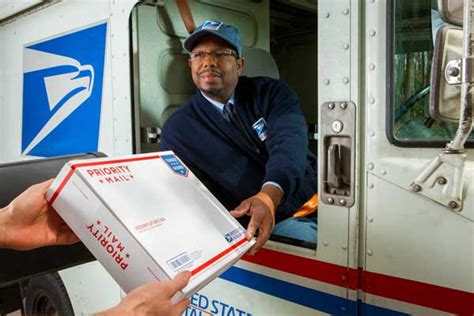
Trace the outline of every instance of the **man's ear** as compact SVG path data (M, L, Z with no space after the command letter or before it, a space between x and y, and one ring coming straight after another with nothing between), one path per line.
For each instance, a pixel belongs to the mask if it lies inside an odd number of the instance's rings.
M245 59L243 58L239 58L241 59L237 59L237 68L239 76L240 76L243 71L245 64Z
M192 67L192 63L191 59L188 59L188 65L191 69Z

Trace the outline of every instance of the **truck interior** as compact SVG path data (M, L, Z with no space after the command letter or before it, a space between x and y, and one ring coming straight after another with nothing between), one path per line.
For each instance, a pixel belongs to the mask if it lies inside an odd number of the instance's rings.
M317 5L316 0L308 1L281 0L271 1L254 1L247 0L233 2L213 1L195 1L188 3L197 27L206 20L221 20L239 29L244 47L243 56L246 60L243 76L266 76L281 79L294 89L299 96L308 127L309 148L317 155L317 121L318 117L317 100ZM136 5L132 12L130 20L133 63L132 68L133 81L134 153L141 153L158 151L160 131L167 119L179 107L196 91L187 63L188 54L181 45L188 34L175 2L146 1ZM274 235L272 239L312 249L316 249L316 231L314 243L309 243L279 238Z

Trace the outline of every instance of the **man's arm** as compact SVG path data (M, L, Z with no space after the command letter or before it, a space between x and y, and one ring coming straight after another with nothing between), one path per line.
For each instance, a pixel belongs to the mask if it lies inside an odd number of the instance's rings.
M275 224L275 215L277 207L287 198L293 194L301 182L306 168L307 142L307 127L300 108L299 98L289 87L280 81L275 81L271 87L269 107L267 111L268 115L266 119L267 125L267 138L265 142L269 155L265 168L265 176L261 190L255 195L243 201L231 214L236 217L247 215L252 216L247 232L247 238L253 237L258 229L259 233L256 243L248 253L255 254L262 247L269 238Z
M289 198L298 188L303 178L307 165L307 156L308 146L307 127L306 122L300 108L300 100L294 91L281 81L277 81L271 88L269 109L267 119L267 138L265 142L269 156L268 160L265 167L265 177L263 182L275 182L281 187L285 195L284 199Z

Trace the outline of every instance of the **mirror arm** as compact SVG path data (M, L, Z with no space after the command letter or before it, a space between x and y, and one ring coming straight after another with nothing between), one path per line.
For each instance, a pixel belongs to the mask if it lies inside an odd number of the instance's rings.
M474 67L474 0L464 0L463 46L463 55L461 77L461 104L459 126L455 136L451 142L447 144L445 149L426 166L410 185L411 191L424 196L432 200L445 206L455 212L462 212L463 204L463 191L464 169L467 154L464 149L464 145L470 134L473 125ZM449 67L460 67L454 63L458 62L453 60L453 63L447 65L446 74L447 81L454 80L459 80L454 75L450 75ZM457 82L449 83L452 84L459 84Z
M464 56L462 64L463 71L462 72L461 97L461 105L459 125L458 129L454 138L446 147L446 152L451 153L463 151L464 145L472 130L473 111L474 101L473 103L474 89L474 73L473 69L474 65L474 17L470 14L474 14L474 0L464 0L463 44Z

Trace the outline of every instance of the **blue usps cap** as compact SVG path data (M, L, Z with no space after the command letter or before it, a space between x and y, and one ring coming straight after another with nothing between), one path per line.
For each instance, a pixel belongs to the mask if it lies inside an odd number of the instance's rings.
M238 57L241 57L242 49L241 41L240 36L238 29L231 25L227 25L220 21L214 21L206 21L201 25L185 40L184 45L185 49L190 52L192 49L203 36L208 35L214 35L221 38L227 42L237 50Z

